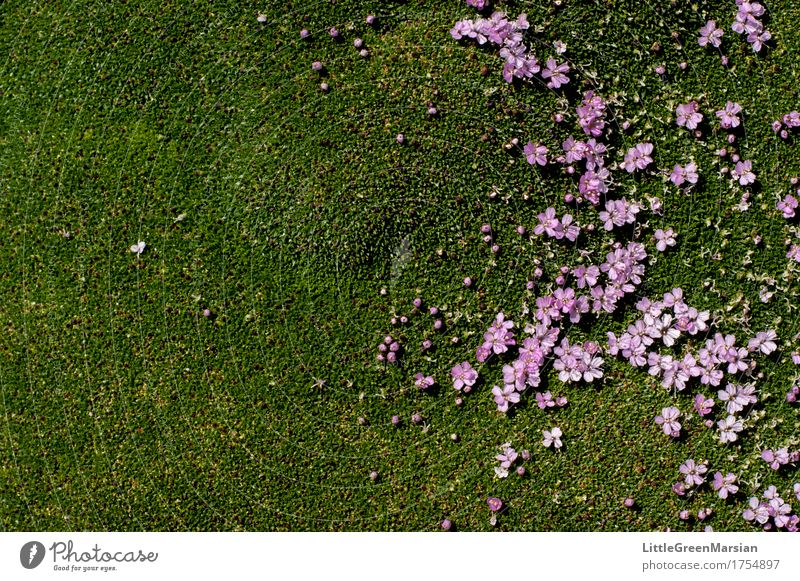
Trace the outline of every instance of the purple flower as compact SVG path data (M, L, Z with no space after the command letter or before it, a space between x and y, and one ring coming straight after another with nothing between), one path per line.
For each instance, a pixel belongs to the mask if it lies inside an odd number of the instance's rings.
M483 10L486 6L488 2L486 1L488 0L466 0L466 3L468 6L476 8L478 10Z
M706 481L704 475L707 471L707 466L703 463L698 464L692 459L687 459L679 468L680 473L684 475L684 483L689 487L702 484Z
M541 166L547 165L547 155L548 151L547 147L539 143L535 144L531 141L529 141L524 148L523 151L529 164L532 165L537 164Z
M714 405L714 400L710 398L706 399L703 394L696 394L694 401L694 407L698 414L703 417L711 413L712 409Z
M688 129L692 130L696 129L703 118L703 116L699 111L699 104L693 100L685 104L681 104L677 106L675 111L676 115L676 121L677 125L686 127Z
M680 436L681 424L677 421L680 415L680 411L674 407L667 407L662 409L661 415L655 416L655 423L661 426L664 433L666 435L676 438Z
M736 384L728 383L724 390L718 390L719 401L726 402L726 409L728 414L732 415L744 409L744 407L757 402L757 397L754 395L755 391L755 386L751 384Z
M768 42L771 38L771 34L768 30L764 29L763 30L750 32L747 37L747 42L751 44L755 52L760 52L766 42Z
M710 45L717 48L721 45L721 40L724 33L722 29L717 29L715 21L709 20L703 27L699 29L699 33L698 44L703 47Z
M714 475L712 484L715 491L717 491L719 497L726 500L729 495L735 495L738 491L738 487L735 483L737 478L734 474L730 473L724 476L721 472L717 471Z
M790 457L787 448L783 448L773 451L770 449L765 449L761 454L761 458L774 470L779 470L780 467L790 462Z
M498 498L494 497L488 497L487 502L489 509L494 513L500 511L503 507L503 501Z
M716 112L716 116L720 118L720 126L724 129L729 129L738 127L741 124L738 115L742 110L742 106L735 102L728 101L723 109Z
M649 143L640 143L629 149L625 157L621 167L630 173L632 173L636 170L643 170L654 161L651 156L653 149L653 145Z
M498 454L496 458L500 463L500 467L506 469L510 468L513 463L515 462L519 455L508 441L501 446L502 454Z
M782 119L785 125L790 128L795 128L800 127L800 112L796 111L793 111L784 115Z
M559 219L557 218L555 209L552 207L548 207L544 213L538 214L537 218L539 222L534 229L534 235L540 235L545 233L549 236L559 239L563 237L563 228Z
M752 353L758 351L763 354L768 355L777 349L777 345L775 342L777 335L775 331L770 329L762 332L758 332L755 337L751 338L748 342L748 351Z
M513 332L509 331L514 325L513 321L506 321L504 313L500 312L496 317L493 323L484 334L484 342L482 346L484 354L487 351L497 354L505 353L508 349L508 347L516 344Z
M670 175L670 181L677 186L680 186L686 182L693 184L696 184L699 178L697 171L697 167L694 162L690 162L684 167L677 164L674 167Z
M559 65L557 65L554 59L551 58L547 60L545 68L541 72L541 76L546 79L550 79L547 84L547 87L551 89L557 89L570 82L570 80L565 73L569 72L570 68L566 62Z
M426 390L435 384L435 379L431 376L426 376L420 372L415 374L415 386L422 390Z
M543 393L536 392L536 396L537 404L540 409L545 409L549 407L554 407L556 404L554 400L550 391L547 391Z
M558 449L562 447L562 443L560 438L563 434L559 427L555 427L550 430L543 430L543 444L545 447L549 447L552 445L554 449Z
M740 185L748 185L754 183L756 180L756 176L752 171L752 162L748 160L737 162L732 173L737 180L739 181Z
M654 238L656 242L656 247L658 251L662 252L666 251L667 247L673 247L676 243L675 234L672 228L668 228L667 230L657 229L654 234Z
M770 517L769 504L760 502L758 498L754 497L751 497L748 502L748 507L743 512L743 518L749 522L757 522L763 525L767 523Z
M469 362L465 361L456 365L451 369L451 373L454 389L461 391L462 388L470 388L474 385L478 378L478 373L471 366Z
M776 204L776 208L781 211L785 219L790 219L795 217L795 211L798 207L798 201L795 197L788 193L784 198Z
M610 200L606 202L605 210L599 213L600 220L604 222L604 229L610 231L615 227L620 227L626 224L633 224L636 220L636 215L642 209L637 202L628 202L628 199L623 198L619 200Z
M739 438L737 434L743 430L743 426L740 420L738 420L734 415L729 415L728 417L717 422L720 432L719 439L721 443L727 443L736 441Z
M497 405L498 412L507 413L510 404L518 403L520 400L520 395L515 389L513 385L505 385L502 389L497 386L493 386L492 393L494 396L494 401Z

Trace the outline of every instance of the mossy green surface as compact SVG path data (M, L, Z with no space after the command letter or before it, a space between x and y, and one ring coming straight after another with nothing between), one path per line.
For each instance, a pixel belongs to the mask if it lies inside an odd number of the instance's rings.
M795 373L788 354L798 347L797 279L787 268L785 239L795 237L774 206L800 168L796 137L784 143L770 130L771 121L800 106L796 2L776 2L767 6L774 47L759 56L731 28L734 2L687 4L627 2L499 3L510 15L526 12L532 25L526 39L541 60L554 54L552 41L567 42L573 93L591 88L610 100L612 161L637 142L651 140L659 170L694 159L703 181L683 194L662 176L615 173L615 194L664 200L663 217L642 212L639 226L610 235L600 229L571 245L517 236L518 223L532 230L538 213L551 205L565 213L564 193L577 191L577 178L529 167L510 139L541 141L553 149L577 129L574 100L539 84L509 85L501 78L501 60L494 51L451 39L448 29L476 12L460 1L214 2L8 2L0 11L0 530L435 530L446 516L461 530L490 530L486 496L500 496L509 508L499 518L499 530L701 530L678 521L678 510L714 507L714 530L753 530L740 516L746 497L774 483L785 495L800 476L794 465L774 474L758 456L763 447L798 446L798 409L782 401ZM509 417L497 413L488 391L502 378L499 363L484 366L481 385L457 408L447 377L452 364L473 359L482 332L499 310L521 325L523 305L537 295L524 289L539 259L549 281L560 264L600 263L614 236L623 241L637 235L656 256L636 294L655 297L681 286L690 305L713 312L720 331L735 333L739 343L765 328L775 328L782 339L778 353L758 359L759 418L734 445L722 446L696 416L685 421L685 438L670 442L652 421L665 405L691 411L691 392L673 396L643 371L606 355L606 376L597 385L561 385L551 372L551 389L570 398L566 408L541 412L531 397ZM760 179L746 212L734 210L744 190L719 172L728 165L714 154L725 143L713 113L729 99L744 106L744 131L735 146ZM707 485L690 499L678 499L669 489L687 457L740 476L741 493L734 502L721 501ZM637 315L629 300L619 312L569 329L568 337L603 339L607 331L618 333ZM494 456L504 441L533 452L526 477L494 478ZM674 107L698 99L708 128L700 140L674 124ZM697 46L697 30L710 18L725 28L726 69L717 52ZM404 340L402 365L387 368L375 363L376 347L388 331ZM411 313L416 296L442 309L446 332L435 333L429 315ZM664 254L655 252L650 236L659 228L674 227L679 244ZM566 448L557 454L541 446L541 429L561 426ZM435 375L439 391L423 395L412 384L416 370ZM478 230L488 222L502 251L493 257ZM596 209L570 207L578 223L598 223ZM351 42L361 36L371 55L362 59ZM140 239L148 246L138 258L127 249ZM391 316L409 315L409 324L392 329ZM758 299L763 285L776 293L767 304ZM425 337L436 345L427 356L418 350ZM414 411L423 414L424 427L409 424ZM635 497L637 511L622 507L625 496ZM331 25L342 31L341 43L329 39ZM310 69L315 59L326 64L323 76ZM553 123L557 111L567 112L567 123Z

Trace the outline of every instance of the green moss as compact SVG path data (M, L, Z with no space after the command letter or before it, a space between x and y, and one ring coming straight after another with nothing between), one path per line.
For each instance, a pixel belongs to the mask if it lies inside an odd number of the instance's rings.
M267 11L268 25L254 21L258 9L231 2L52 3L6 2L0 19L0 189L0 323L0 526L5 530L433 530L446 515L462 530L489 530L486 495L501 496L509 506L498 527L504 530L685 530L676 512L712 506L715 530L748 530L739 504L719 500L708 488L683 501L669 491L681 462L690 457L741 476L744 496L771 482L785 491L798 479L797 467L774 475L757 457L762 447L797 446L798 411L781 401L794 375L787 354L797 347L796 278L784 279L787 226L773 206L800 170L795 144L775 138L768 124L797 106L798 9L788 1L769 6L769 25L777 45L759 57L728 27L734 11L729 1L676 9L631 2L574 2L559 10L526 2L502 2L511 14L529 13L531 46L542 59L556 38L567 42L574 88L593 89L610 100L612 159L640 140L652 141L658 169L696 160L704 181L685 195L659 176L620 176L616 193L663 199L664 216L645 216L637 233L646 244L655 228L674 227L679 245L650 264L640 293L655 297L679 285L692 305L721 314L719 329L742 339L773 326L784 341L779 354L759 360L762 419L735 445L723 448L695 416L685 422L687 438L668 443L652 419L667 404L691 410L690 395L666 393L646 372L606 357L606 378L597 386L549 384L570 399L569 407L544 414L529 400L509 417L498 417L487 392L501 377L500 364L485 368L481 386L457 408L446 377L451 365L472 358L482 330L500 309L519 322L535 261L542 261L549 281L559 265L601 260L612 237L600 231L582 237L579 243L594 254L582 259L575 245L521 238L513 231L550 205L584 223L597 222L595 209L564 205L563 194L577 190L574 177L531 168L508 141L544 141L552 150L577 129L571 116L559 126L551 119L566 103L539 83L510 86L502 81L500 59L489 49L452 41L448 32L455 21L475 14L460 1L283 3ZM718 171L729 164L715 156L725 137L710 129L701 140L674 126L674 107L692 97L699 101L708 122L728 98L745 107L745 132L736 145L760 177L747 212L732 211L743 191ZM493 456L505 440L534 452L525 478L494 479ZM629 305L624 311L569 330L569 337L602 339L636 317ZM696 32L708 18L725 24L724 48L732 67L721 67L718 53L696 46ZM406 346L402 365L385 369L375 362L376 346L388 331ZM416 296L441 309L447 332L435 333L430 315L410 315ZM562 427L566 449L558 455L540 445L542 428ZM418 393L411 378L418 369L433 374L442 385L434 394ZM478 232L488 222L502 251L494 258ZM762 304L757 293L766 283L747 274L775 278L773 301ZM313 60L324 61L330 92L322 93ZM138 261L127 249L139 239L149 246ZM371 57L361 58L351 44L362 36ZM409 324L393 330L389 318L409 314ZM334 43L325 31L335 24L344 37ZM436 343L429 355L418 350L425 337ZM380 15L376 28L363 24L368 12ZM668 67L665 81L652 72L657 63ZM415 411L425 417L425 427L409 424ZM425 114L429 100L439 109L435 119ZM621 507L630 494L640 510ZM303 26L313 32L309 42L298 37ZM746 301L750 320L739 320Z

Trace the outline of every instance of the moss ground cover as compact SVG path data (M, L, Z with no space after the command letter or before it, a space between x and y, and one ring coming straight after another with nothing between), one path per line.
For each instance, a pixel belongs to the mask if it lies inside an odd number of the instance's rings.
M506 83L497 49L451 38L455 22L480 15L462 2L150 2L8 2L0 8L0 297L0 526L4 530L437 530L445 517L459 530L703 530L756 530L741 517L748 499L774 484L786 499L798 477L797 462L774 470L760 458L764 448L799 450L798 407L784 401L797 372L790 353L800 349L797 276L785 241L799 239L796 224L775 208L800 173L795 134L783 140L770 124L800 106L796 3L770 3L764 19L774 39L758 54L732 29L735 2L498 2L496 9L529 16L526 42L542 63L556 54L553 41L565 42L571 83L553 92L541 81ZM603 377L593 382L561 383L552 365L542 369L543 382L570 403L542 411L530 392L507 414L498 413L490 392L503 383L502 362L488 361L474 390L457 406L449 374L455 363L474 360L482 335L500 311L515 321L520 338L539 297L552 290L559 265L600 264L613 242L636 240L648 248L644 280L616 311L561 326L570 342L596 341L606 350L608 331L618 335L640 316L634 302L681 288L688 304L712 315L713 333L735 335L739 346L764 329L776 330L778 350L755 359L758 402L745 411L747 430L726 446L692 409L695 392L717 398L717 388L694 387L676 394L622 358L604 354ZM521 149L529 141L545 143L552 153L571 135L583 139L574 110L588 89L607 99L609 167L639 142L653 143L653 165L645 172L613 171L613 194L643 203L636 224L605 232L592 205L564 202L579 181L556 164L529 166ZM532 235L539 213L550 207L596 229L573 242ZM495 457L504 441L531 452L524 476L495 477ZM686 459L709 462L709 483L681 498L671 490ZM675 123L675 107L695 99L704 115L701 137ZM729 101L742 105L742 124L732 145L714 113ZM670 405L683 413L681 438L666 437L653 418ZM710 486L712 472L736 472L740 493L721 500ZM684 189L668 181L673 167L692 161L698 166L699 183ZM745 187L731 179L733 153L751 161L757 182ZM698 30L712 19L725 31L721 50L698 45ZM403 345L396 366L376 361L377 347L389 333ZM542 447L542 430L562 429L564 446L558 451ZM677 245L657 252L653 232L673 228ZM680 520L680 510L714 509L707 522ZM506 508L492 527L486 498L502 498ZM423 392L413 384L417 371L436 378L436 386ZM544 275L532 290L525 287L538 267ZM662 200L661 214L649 211L648 198Z

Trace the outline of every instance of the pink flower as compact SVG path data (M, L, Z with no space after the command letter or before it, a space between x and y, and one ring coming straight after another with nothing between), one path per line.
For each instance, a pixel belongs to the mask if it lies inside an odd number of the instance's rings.
M724 476L719 471L714 474L712 486L720 498L727 499L729 495L733 495L737 493L739 489L735 483L737 478L734 474L730 473Z
M681 411L674 407L667 407L662 409L661 415L656 416L655 423L661 426L664 433L666 435L676 438L680 436L681 424L677 421Z
M494 396L494 401L497 405L498 411L505 413L508 411L510 404L518 403L520 400L520 395L515 389L513 385L505 385L502 389L497 386L493 386L492 393Z
M629 149L625 157L621 167L630 173L632 173L636 170L643 170L654 161L651 156L650 156L653 150L653 145L649 143L640 143Z
M698 414L702 417L710 414L715 403L713 399L709 398L708 399L702 394L696 394L694 401L694 407Z
M454 389L460 390L465 387L470 388L474 385L478 378L478 373L471 366L469 362L465 361L454 366L451 371Z
M529 141L524 148L523 151L529 164L532 165L537 164L541 166L547 165L547 155L548 151L547 147L539 143L535 144L531 141Z
M709 20L699 31L698 44L703 47L710 45L717 48L721 45L721 40L724 33L722 29L717 29L715 21Z
M738 161L733 171L734 178L739 180L740 185L748 185L754 183L756 180L756 176L752 171L752 163L750 160Z
M672 247L676 245L676 241L675 234L672 228L668 228L667 230L657 229L654 234L654 238L656 241L656 247L658 251L662 252L666 251L667 247Z
M738 115L742 110L742 107L737 103L728 101L723 109L716 112L716 116L720 118L720 126L724 129L729 129L737 127L741 124Z
M549 447L552 445L554 449L558 449L562 447L562 442L560 438L563 434L559 427L555 427L550 430L543 430L543 434L544 438L542 443L545 447Z
M693 100L685 104L681 104L676 107L676 121L677 125L686 127L688 129L692 130L696 129L703 118L703 116L699 111L699 104Z
M735 416L729 415L728 417L717 422L720 432L719 439L721 443L726 443L735 441L739 438L737 434L743 430L743 424Z
M707 471L707 467L704 463L698 464L692 459L687 459L679 468L680 473L684 475L684 481L687 486L691 487L696 485L700 485L705 482L705 477L703 476Z
M688 182L692 184L696 184L698 180L697 166L694 162L690 162L684 167L676 164L673 169L670 175L670 181L677 186L681 186L684 182Z
M415 386L424 391L435 384L435 379L431 376L426 376L420 372L415 374Z
M784 198L776 204L776 208L782 212L784 218L790 219L795 217L795 211L798 207L798 201L795 197L788 193Z
M547 84L547 87L551 89L556 89L569 83L570 79L565 75L570 69L567 63L563 63L558 66L553 58L547 60L545 69L541 70L541 76L546 79L550 79Z

